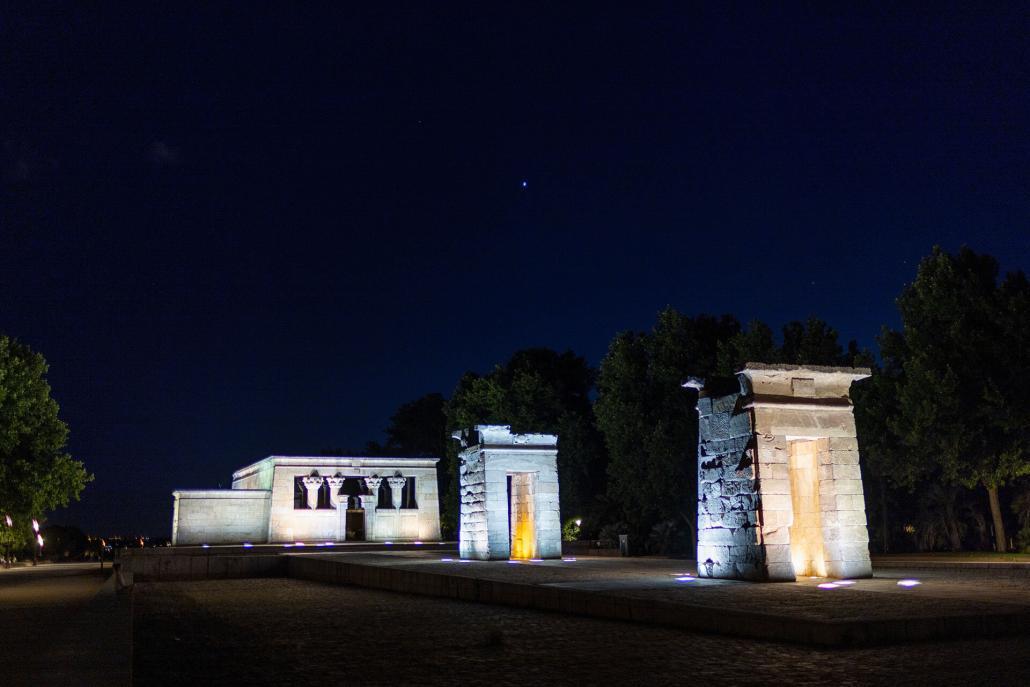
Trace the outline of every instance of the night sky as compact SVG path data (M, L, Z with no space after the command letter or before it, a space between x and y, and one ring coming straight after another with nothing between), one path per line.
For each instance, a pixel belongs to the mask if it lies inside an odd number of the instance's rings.
M835 8L808 13L750 6L640 10L517 4L309 7L229 3L196 12L113 3L79 3L77 9L0 9L0 328L47 356L53 392L71 429L70 451L97 476L77 505L50 518L96 532L170 533L173 488L229 487L231 471L266 455L360 446L380 435L395 407L429 391L450 393L463 370L485 371L523 346L571 348L597 365L616 331L649 328L662 306L782 323L815 314L870 348L882 324L897 324L893 300L933 244L992 253L1005 269L1030 268L1028 15L1025 5L991 3L919 14L894 5L858 15Z

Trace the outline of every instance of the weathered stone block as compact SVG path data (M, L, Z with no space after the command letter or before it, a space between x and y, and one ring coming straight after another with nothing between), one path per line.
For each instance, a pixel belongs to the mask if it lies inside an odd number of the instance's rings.
M784 494L789 495L791 492L789 479L761 479L759 487L761 493L765 495Z
M859 479L834 479L833 483L837 494L842 495L862 495L863 493L862 481ZM862 506L864 509L864 501Z
M861 473L858 465L845 465L837 463L831 466L833 479L840 480L856 480L861 486Z

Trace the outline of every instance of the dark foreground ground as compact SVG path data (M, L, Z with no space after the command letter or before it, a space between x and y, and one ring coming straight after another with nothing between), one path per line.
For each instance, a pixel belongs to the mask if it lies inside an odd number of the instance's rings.
M668 629L285 579L238 580L137 584L134 593L134 683L138 685L244 684L249 685L466 685L470 684L569 685L767 685L887 685L910 684L955 685L1030 685L1030 638L942 642L851 650L821 650L785 644L695 634Z

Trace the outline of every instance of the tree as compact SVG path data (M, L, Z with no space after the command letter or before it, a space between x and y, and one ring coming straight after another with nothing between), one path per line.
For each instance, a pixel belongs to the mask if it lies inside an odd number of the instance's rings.
M897 301L902 321L902 332L886 334L881 343L885 357L900 361L900 372L896 377L897 412L886 421L907 455L909 482L938 469L943 480L969 487L982 486L987 494L994 527L996 550L1005 551L1007 543L998 487L1030 471L1030 404L1026 404L1025 391L1030 379L1030 286L1022 272L1009 273L999 285L997 260L964 247L954 256L937 247L921 262L914 282L906 287Z
M601 365L595 413L609 451L608 496L622 506L624 518L638 540L649 539L658 523L671 521L692 540L695 531L697 478L694 459L697 449L696 393L680 387L687 375L708 375L716 369L720 342L728 341L740 332L739 323L732 317L686 316L669 307L660 312L656 323L650 333L624 332L615 336ZM662 526L662 541L668 542L670 526Z
M482 423L511 425L512 431L554 433L558 435L558 469L561 486L562 517L578 516L603 487L606 457L603 441L593 421L590 396L596 373L583 358L570 351L560 353L543 347L517 351L505 364L497 366L485 377L469 371L462 376L447 406L447 427L452 431ZM451 441L447 455L451 481L445 508L447 518L456 517L458 507L457 472L457 443Z
M718 374L729 376L738 372L746 362L797 364L837 366L867 366L873 363L873 355L860 349L854 339L848 343L847 349L843 349L838 342L838 333L823 320L813 316L805 322L795 321L788 322L782 329L783 345L776 345L771 327L760 321L752 321L746 329L719 343L718 362Z
M8 547L24 543L31 535L30 520L41 519L45 512L67 505L71 499L77 499L85 485L92 479L81 462L73 460L64 450L68 433L67 425L58 417L59 409L46 380L48 365L42 356L14 339L0 335L0 518L10 514L15 525L9 529L0 521L0 536Z

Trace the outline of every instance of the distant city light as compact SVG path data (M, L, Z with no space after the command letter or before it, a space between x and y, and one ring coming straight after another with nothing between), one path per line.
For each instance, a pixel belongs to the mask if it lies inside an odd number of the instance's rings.
M914 579L902 579L897 582L898 587L899 586L908 588L920 585L922 583L918 580Z

